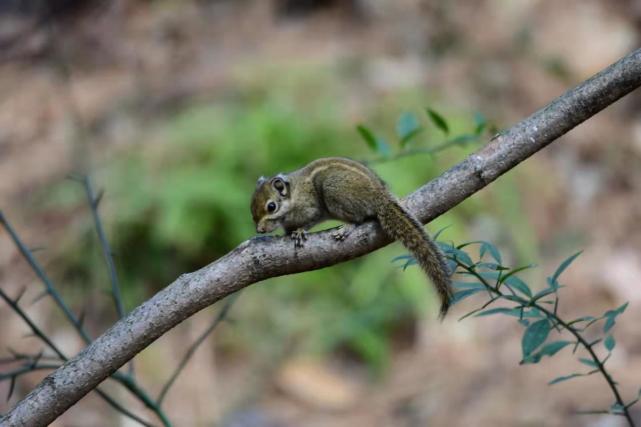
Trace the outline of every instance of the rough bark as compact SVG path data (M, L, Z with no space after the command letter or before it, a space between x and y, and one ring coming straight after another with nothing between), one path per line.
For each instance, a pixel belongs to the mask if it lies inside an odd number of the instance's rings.
M368 223L357 228L345 242L336 242L327 231L310 235L304 248L295 248L290 239L279 237L257 237L244 242L228 254L196 272L183 275L115 324L80 353L46 378L2 418L1 426L36 426L47 425L153 341L188 317L224 297L245 287L271 277L323 268L367 254L389 243L376 224ZM484 147L410 195L402 203L422 221L426 222L445 212L476 192L574 127L641 85L641 48L628 55L498 136Z

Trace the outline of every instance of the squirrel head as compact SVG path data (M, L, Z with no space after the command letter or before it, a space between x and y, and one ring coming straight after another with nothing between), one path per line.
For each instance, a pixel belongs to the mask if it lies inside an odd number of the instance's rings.
M251 204L251 210L253 219L256 225L256 231L259 233L267 233L272 231L281 226L281 219L287 213L290 201L290 184L286 175L279 174L270 178L260 177L257 182L255 191L252 197Z

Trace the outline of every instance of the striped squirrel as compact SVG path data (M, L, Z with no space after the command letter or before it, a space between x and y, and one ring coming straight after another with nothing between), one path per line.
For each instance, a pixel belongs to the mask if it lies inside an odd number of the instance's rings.
M391 238L400 241L414 256L418 263L431 279L441 299L440 316L445 316L450 305L452 295L450 275L444 256L438 247L425 231L421 223L411 214L402 207L383 181L370 169L358 162L345 158L332 157L315 160L302 168L287 174L281 173L271 178L259 177L251 202L251 210L257 233L269 233L281 226L294 241L296 247L302 247L307 237L306 230L327 219L336 219L348 223L336 229L331 235L337 240L343 241L356 226L368 220L377 220L384 232Z

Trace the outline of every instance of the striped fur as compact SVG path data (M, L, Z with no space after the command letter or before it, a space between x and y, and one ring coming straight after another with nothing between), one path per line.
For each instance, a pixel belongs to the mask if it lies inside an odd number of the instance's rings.
M419 221L403 208L389 191L383 181L371 170L358 162L344 158L333 157L315 160L304 167L288 174L280 174L268 179L264 178L259 179L256 190L252 199L251 210L258 232L269 232L279 227L296 239L297 245L301 245L300 235L303 231L326 219L337 219L348 223L359 224L369 220L377 220L387 235L394 240L399 240L414 256L421 267L434 283L441 300L441 317L445 316L450 304L451 296L449 272L442 253L425 231ZM282 181L287 189L279 191L273 184L277 181ZM267 209L271 204L277 206L271 212ZM340 238L344 238L344 232Z

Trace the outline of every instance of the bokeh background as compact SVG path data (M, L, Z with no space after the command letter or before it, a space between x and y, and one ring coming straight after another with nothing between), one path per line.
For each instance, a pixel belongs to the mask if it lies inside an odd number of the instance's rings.
M114 253L128 311L184 273L208 264L254 234L248 206L256 177L294 169L320 156L341 155L366 161L376 157L355 130L362 123L396 147L395 126L400 114L412 112L426 128L412 143L418 148L435 146L446 139L424 114L426 106L443 114L455 134L469 132L481 113L495 129L506 128L638 46L641 33L641 3L633 0L484 0L464 3L433 0L114 0L0 1L0 208L36 254L76 313L86 312L86 326L95 337L116 321L106 270L82 188L67 175L89 170L96 187L105 191L100 210ZM444 323L436 321L437 299L416 267L402 271L391 259L406 252L397 243L363 258L324 270L270 280L245 289L227 317L200 349L167 396L166 411L177 426L617 426L620 420L609 416L578 416L577 410L607 407L613 402L602 378L590 377L549 387L549 379L581 369L568 351L534 365L519 366L522 327L508 317L458 320L475 302L458 305ZM511 265L536 263L539 267L523 277L535 288L543 287L545 278L564 258L582 248L585 252L564 275L561 311L569 316L596 314L630 300L630 306L614 330L618 345L609 365L627 398L633 398L641 385L641 198L641 98L637 92L604 111L428 226L432 232L449 225L442 238L456 242L483 239L497 244ZM0 287L13 296L26 287L25 308L69 354L81 350L82 344L49 299L29 304L42 288L3 230L0 234ZM207 327L219 309L215 305L173 329L135 359L138 379L155 395L191 342ZM477 142L372 165L396 193L404 196L482 146ZM55 426L133 425L91 393L56 421ZM0 350L36 351L41 347L7 305L0 306ZM0 412L4 412L44 377L41 372L22 377L7 403L8 382L0 384ZM146 411L120 387L108 384L106 388L140 414Z

